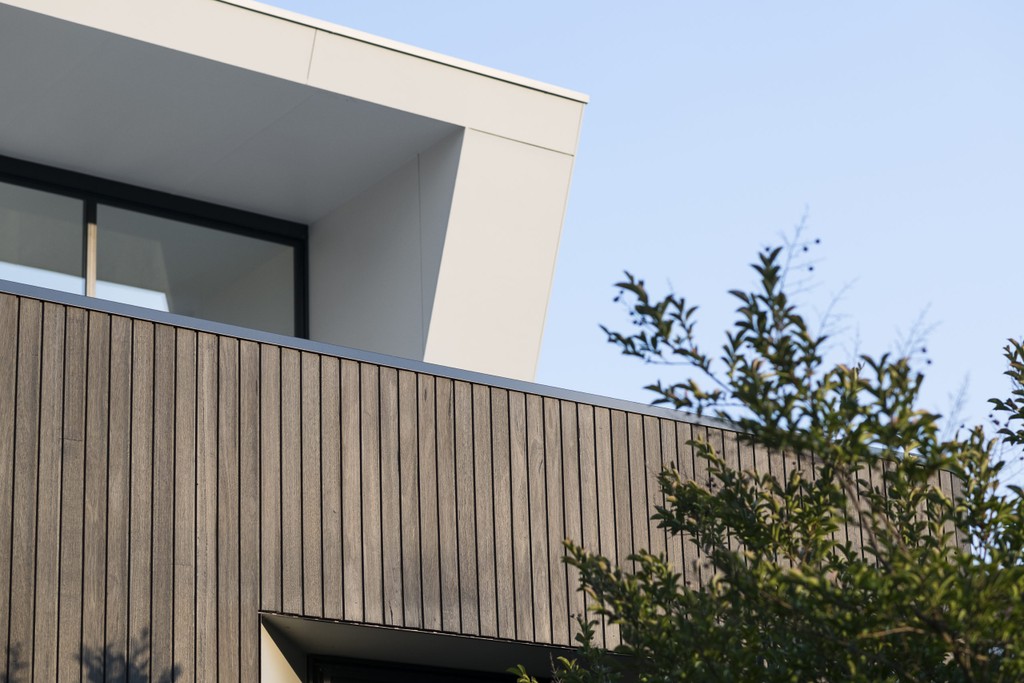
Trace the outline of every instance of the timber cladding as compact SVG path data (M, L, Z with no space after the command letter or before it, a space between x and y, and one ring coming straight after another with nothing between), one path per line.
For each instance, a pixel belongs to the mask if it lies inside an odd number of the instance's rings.
M660 496L655 475L670 463L697 480L708 477L687 442L707 438L739 468L800 467L799 460L758 451L729 431L660 416L631 412L0 293L0 676L0 680L102 680L113 676L152 679L254 681L259 679L259 613L270 612L530 642L571 645L583 603L574 571L562 563L562 539L573 538L621 563L635 548L667 553L688 583L699 584L708 572L692 543L669 537L648 518ZM599 634L609 646L618 642L613 626Z

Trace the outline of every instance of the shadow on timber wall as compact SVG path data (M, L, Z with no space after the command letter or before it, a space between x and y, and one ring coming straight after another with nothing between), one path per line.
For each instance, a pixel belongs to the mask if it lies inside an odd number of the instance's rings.
M127 653L111 645L101 649L84 649L80 656L84 683L105 683L110 680L128 683L173 683L178 680L181 674L181 667L175 664L170 670L150 672L148 641L148 632L143 632L142 637L135 641ZM9 651L8 668L6 672L0 670L0 683L19 683L31 677L28 659L16 646Z
M176 664L166 671L150 671L149 646L148 630L143 630L139 639L134 640L129 652L122 652L110 645L102 649L85 649L80 656L83 667L84 679L87 683L104 683L108 681L125 681L129 683L173 683L181 676L181 667Z
M7 671L0 671L0 683L14 683L28 677L27 667L21 655L20 648L16 645L11 647L8 653Z

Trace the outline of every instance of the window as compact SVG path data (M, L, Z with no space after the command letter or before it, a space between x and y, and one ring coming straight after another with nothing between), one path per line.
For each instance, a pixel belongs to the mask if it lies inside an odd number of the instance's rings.
M396 681L404 683L507 683L513 679L512 674L504 673L477 672L454 669L409 665L353 659L315 656L310 656L307 665L307 680L311 683L382 683Z
M84 213L84 201L0 182L0 278L78 294L85 294L84 264L82 248L82 224Z
M305 336L305 226L254 215L0 157L0 278L133 305L292 336ZM12 166L30 172L23 177L9 172ZM73 182L62 186L49 176Z

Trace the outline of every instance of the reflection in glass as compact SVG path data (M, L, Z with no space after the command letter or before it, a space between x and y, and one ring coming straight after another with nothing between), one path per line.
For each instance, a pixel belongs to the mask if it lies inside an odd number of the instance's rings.
M98 205L97 277L96 294L100 298L288 335L295 335L294 252L291 246L114 207Z
M85 294L83 266L84 261L83 202L73 198L0 182L0 279L9 280L79 294Z

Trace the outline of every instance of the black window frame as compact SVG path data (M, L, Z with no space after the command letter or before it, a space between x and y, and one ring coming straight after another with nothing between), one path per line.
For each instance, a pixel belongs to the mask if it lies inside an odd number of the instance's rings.
M309 331L308 308L308 225L230 207L42 164L0 155L0 181L81 200L84 206L83 229L96 219L97 205L102 204L290 246L294 251L294 285L295 337L308 339Z

